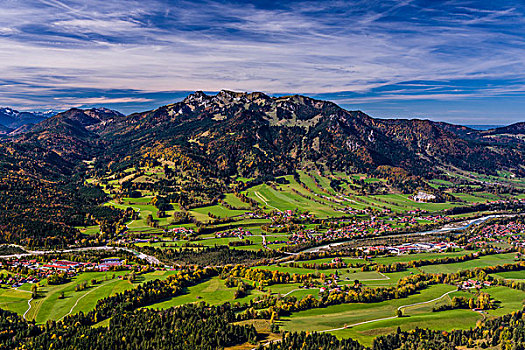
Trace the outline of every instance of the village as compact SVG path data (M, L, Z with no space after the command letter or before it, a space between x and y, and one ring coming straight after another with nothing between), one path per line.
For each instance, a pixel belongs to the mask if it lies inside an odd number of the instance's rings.
M119 258L105 258L96 263L76 262L65 260L52 259L49 261L44 262L33 259L10 259L0 261L0 269L5 271L0 273L0 285L5 285L16 289L25 283L37 283L51 276L59 273L63 273L70 278L75 276L81 272L94 271L98 272L124 270L130 269L134 266L126 263L126 261Z
M288 243L290 245L312 241L328 241L346 239L367 236L378 236L399 231L401 227L405 230L418 226L422 220L427 224L443 224L451 221L450 217L438 215L416 217L412 216L404 216L397 218L387 218L387 219L372 217L368 220L364 220L356 222L349 222L343 219L331 223L339 226L344 225L344 227L335 229L330 228L325 231L321 231L313 229L299 231L291 233Z
M516 247L525 248L525 242L523 234L525 233L525 224L517 221L512 221L506 224L496 224L483 226L478 233L468 238L468 243L472 244L477 247L481 247L487 244L508 243Z

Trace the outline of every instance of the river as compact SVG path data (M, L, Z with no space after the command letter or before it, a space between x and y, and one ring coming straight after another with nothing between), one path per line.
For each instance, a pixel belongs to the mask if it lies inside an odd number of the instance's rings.
M455 223L449 223L438 229L433 230L402 234L395 234L382 236L372 237L370 238L384 238L404 236L420 236L433 234L438 233L444 233L454 231L459 231L464 230L468 228L473 225L478 225L490 219L494 218L508 216L512 216L507 214L508 215L489 215L478 218ZM304 253L317 252L321 250L327 249L348 243L363 239L354 239L335 243L332 243L316 247L306 249L300 252ZM362 238L365 239L371 239L369 238Z

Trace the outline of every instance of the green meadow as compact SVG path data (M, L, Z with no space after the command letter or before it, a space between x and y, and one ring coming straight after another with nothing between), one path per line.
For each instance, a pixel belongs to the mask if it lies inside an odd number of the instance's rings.
M38 323L43 323L49 320L58 320L69 314L74 314L81 311L86 312L94 308L98 300L133 288L140 284L153 279L165 278L173 272L158 271L141 275L137 275L133 283L125 279L120 279L117 277L126 275L127 271L121 271L117 272L89 272L81 273L68 283L57 285L45 285L38 288L38 298L31 300L31 308L28 307L27 300L31 298L31 293L27 292L19 297L25 297L23 301L13 305L13 307L8 309L23 315L27 310L26 319L33 320ZM81 291L75 291L75 287L84 282L88 282L88 287ZM31 287L27 284L21 287L28 289ZM94 285L91 282L93 279L97 281Z

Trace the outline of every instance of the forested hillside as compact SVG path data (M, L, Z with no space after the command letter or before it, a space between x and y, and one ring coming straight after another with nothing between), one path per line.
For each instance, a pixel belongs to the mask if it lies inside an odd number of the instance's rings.
M4 199L2 203L2 240L8 242L28 242L45 237L68 237L66 241L71 242L80 237L74 226L85 226L107 220L120 220L118 214L95 208L108 199L108 194L83 182L89 177L103 177L109 173L117 174L127 169L162 165L167 173L163 180L155 183L136 182L139 172L121 183L123 195L149 189L165 195L164 201L178 203L184 208L215 204L226 192L239 190L285 175L292 175L299 180L298 171L354 173L365 172L388 180L389 186L381 191L416 192L423 189L439 200L454 198L429 186L426 180L447 174L451 169L495 175L503 171L519 176L524 174L524 142L515 137L489 137L484 133L462 127L422 120L392 120L374 119L359 111L346 111L333 103L300 96L271 97L261 93L241 93L222 91L215 96L197 92L180 101L154 110L125 116L118 112L106 109L72 109L44 120L36 125L6 138L0 145L3 149L1 174ZM235 178L249 178L249 183L236 182Z

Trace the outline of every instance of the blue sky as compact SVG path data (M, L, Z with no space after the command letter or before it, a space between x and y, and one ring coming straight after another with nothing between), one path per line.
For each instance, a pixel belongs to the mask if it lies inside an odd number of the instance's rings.
M490 1L424 1L418 0L338 1L120 1L0 0L0 105L11 106L21 110L101 106L118 109L126 113L150 109L180 99L193 90L215 91L226 89L241 91L262 91L272 95L295 93L331 100L349 109L360 109L375 117L426 118L464 124L503 124L525 120L525 4L522 0Z

